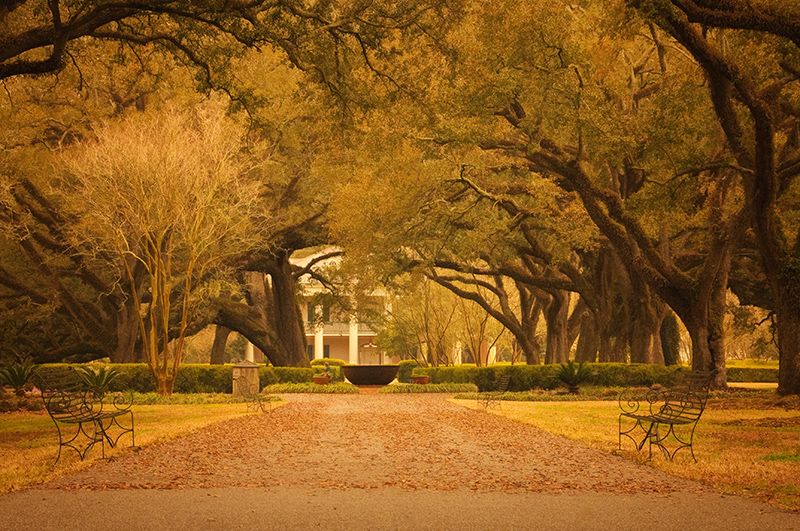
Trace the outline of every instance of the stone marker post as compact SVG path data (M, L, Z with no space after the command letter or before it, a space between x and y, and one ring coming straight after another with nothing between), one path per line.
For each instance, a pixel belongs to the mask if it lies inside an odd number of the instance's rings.
M245 360L233 366L233 397L249 396L252 392L257 394L260 390L260 385L258 371L258 365L250 360Z

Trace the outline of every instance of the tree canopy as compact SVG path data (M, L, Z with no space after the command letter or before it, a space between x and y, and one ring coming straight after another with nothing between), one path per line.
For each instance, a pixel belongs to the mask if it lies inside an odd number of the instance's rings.
M725 385L725 316L731 288L743 302L762 305L774 313L781 357L781 392L798 392L800 368L797 177L800 170L799 9L789 1L646 1L517 3L460 1L347 3L331 0L305 3L81 2L11 2L0 9L0 78L7 88L2 112L15 126L2 134L7 164L3 206L4 239L13 243L0 255L0 278L9 316L59 316L35 321L45 336L77 316L95 314L79 333L88 338L118 327L130 294L113 289L115 274L86 266L64 230L76 216L49 194L50 179L35 171L36 154L100 139L104 123L165 105L195 105L209 89L227 95L246 130L237 160L247 161L245 176L260 187L248 219L261 242L222 258L240 289L221 293L197 317L198 326L212 322L242 332L278 364L306 364L302 323L295 293L297 276L308 272L291 266L291 255L303 247L335 243L377 279L389 281L411 271L471 302L509 331L529 362L579 360L664 362L662 324L671 311L679 317L691 338L694 368L717 370L717 385ZM55 73L60 84L27 76ZM39 277L20 264L33 256Z

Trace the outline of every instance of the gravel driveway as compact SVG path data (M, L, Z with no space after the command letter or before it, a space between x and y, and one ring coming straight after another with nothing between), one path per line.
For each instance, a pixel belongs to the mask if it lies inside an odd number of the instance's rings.
M268 413L230 420L166 443L149 447L107 463L100 463L75 475L50 483L47 488L65 489L263 487L306 487L342 489L396 487L408 489L564 492L573 489L609 492L693 492L703 490L698 484L680 480L622 458L593 450L562 438L554 437L536 428L481 412L477 413L450 403L440 395L360 395L289 395L289 403Z
M226 421L171 441L143 448L34 489L0 497L0 513L9 529L62 529L65 521L89 529L359 529L582 529L656 527L694 529L800 529L800 516L699 485L500 417L456 406L440 395L359 395L289 395L287 404L270 412ZM27 505L58 505L58 511L26 528Z

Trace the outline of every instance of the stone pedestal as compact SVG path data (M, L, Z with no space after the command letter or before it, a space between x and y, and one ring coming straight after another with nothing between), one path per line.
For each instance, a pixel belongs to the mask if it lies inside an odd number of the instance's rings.
M259 365L249 360L245 360L233 366L233 397L249 396L253 393L258 393L260 389L258 370Z

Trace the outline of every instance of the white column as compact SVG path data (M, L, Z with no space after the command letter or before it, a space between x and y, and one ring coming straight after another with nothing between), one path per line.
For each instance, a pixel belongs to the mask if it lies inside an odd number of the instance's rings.
M359 364L359 346L358 325L358 321L355 316L351 316L349 326L349 364Z
M250 362L254 362L254 347L252 343L248 342L247 343L245 347L245 360Z
M323 327L321 326L317 328L315 333L314 344L314 359L322 359L324 354L324 336Z
M314 359L322 359L324 355L324 324L322 320L322 315L323 311L321 306L315 306L315 313L318 323L315 328L314 349Z

